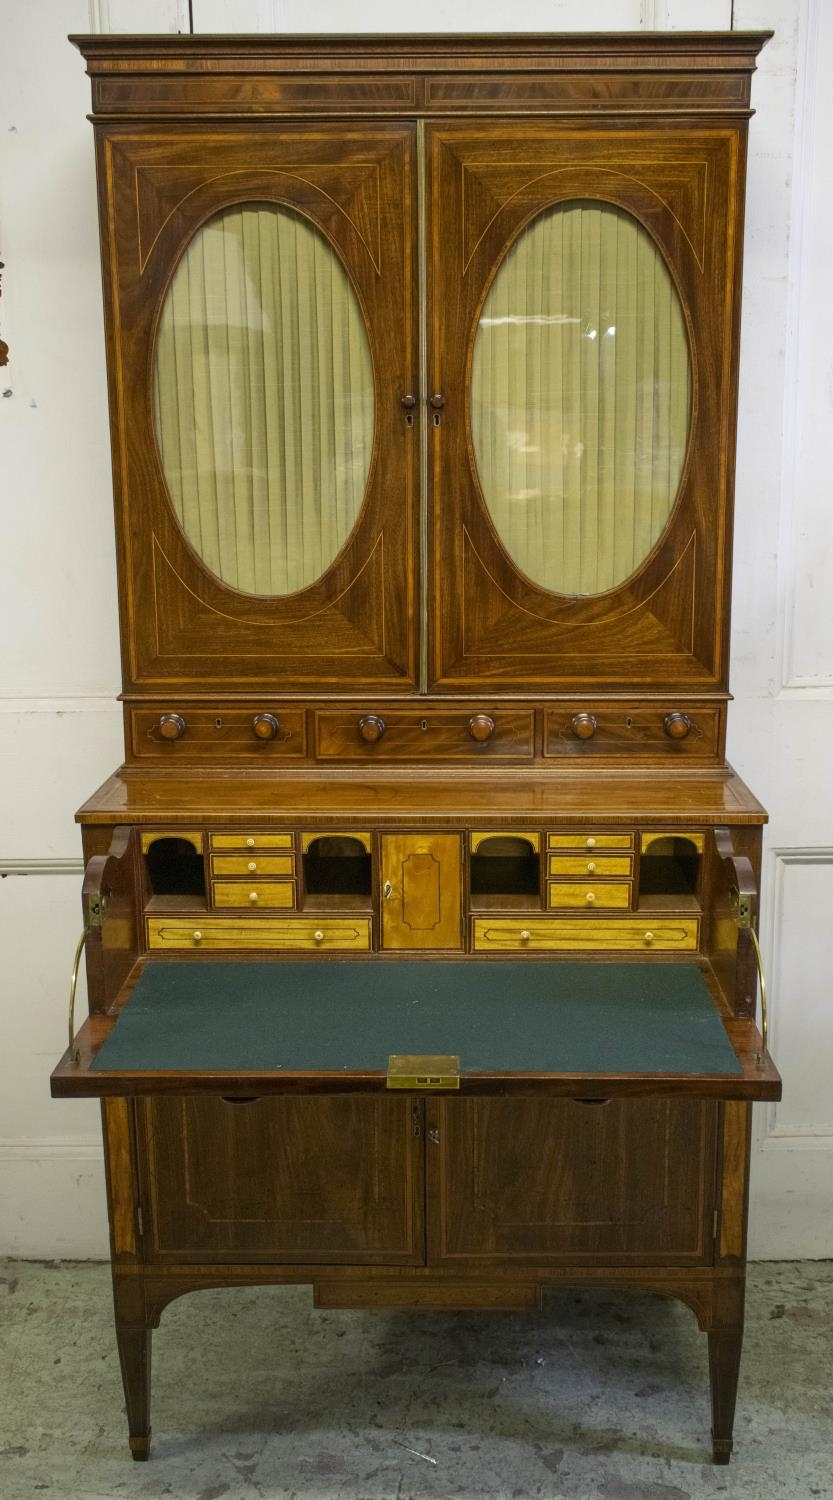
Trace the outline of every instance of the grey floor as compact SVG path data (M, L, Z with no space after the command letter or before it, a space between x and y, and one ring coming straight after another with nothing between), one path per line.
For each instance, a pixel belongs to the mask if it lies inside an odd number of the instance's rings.
M203 1292L172 1304L154 1338L154 1449L149 1464L134 1464L128 1456L109 1300L106 1266L0 1261L0 1497L4 1500L173 1496L178 1500L270 1500L277 1496L342 1500L405 1500L409 1497L579 1497L597 1500L681 1500L722 1495L744 1500L833 1496L833 1262L760 1264L751 1268L745 1349L732 1465L716 1469L708 1461L706 1342L686 1308L657 1298L596 1293L551 1296L544 1315L315 1312L306 1288Z

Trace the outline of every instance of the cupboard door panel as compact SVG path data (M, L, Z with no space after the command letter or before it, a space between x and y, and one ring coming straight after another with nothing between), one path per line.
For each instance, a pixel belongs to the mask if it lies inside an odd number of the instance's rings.
M716 1105L696 1100L644 1099L588 1103L570 1099L509 1099L436 1100L439 1142L428 1141L428 1200L435 1214L429 1221L436 1228L429 1255L434 1262L476 1261L541 1262L569 1259L624 1264L634 1261L669 1264L711 1262Z
M164 125L104 131L100 141L105 192L105 282L112 333L110 356L128 688L172 682L232 690L280 680L288 691L366 685L411 689L417 664L416 465L418 432L399 403L416 383L415 127L411 124L339 125L262 122L209 135L180 125L174 138Z
M721 686L725 682L731 450L736 391L740 152L743 126L674 130L578 130L565 124L513 122L498 140L486 124L429 125L429 388L444 398L438 424L431 424L431 679L437 689L462 690L505 682L517 689L658 684Z
M150 1233L153 1255L203 1260L264 1259L304 1263L379 1263L418 1264L424 1260L422 1138L415 1133L414 1104L409 1100L355 1096L320 1098L287 1096L234 1101L212 1098L174 1097L140 1101L140 1116L145 1147L146 1195L150 1205Z
M462 945L461 904L461 840L458 834L382 835L382 940L384 949L459 949Z

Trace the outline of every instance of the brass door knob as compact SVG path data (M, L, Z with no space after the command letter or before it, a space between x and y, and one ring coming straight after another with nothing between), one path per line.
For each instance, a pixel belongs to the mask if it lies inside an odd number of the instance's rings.
M259 713L253 717L252 725L255 736L262 741L273 740L278 734L280 725L277 717L270 713Z
M471 738L479 743L487 742L494 733L496 727L495 721L491 716L484 713L480 713L473 716L468 723L468 732Z
M692 727L692 722L687 715L678 711L667 714L663 721L664 733L673 740L680 741L687 737Z
M162 738L169 741L177 740L185 734L187 726L184 717L175 713L166 713L161 716L158 725L158 731Z
M361 739L370 744L378 742L385 734L386 726L384 721L379 715L365 715L358 720L358 732Z
M582 712L577 714L572 718L571 725L574 734L581 740L588 740L595 735L597 727L597 718L589 712Z

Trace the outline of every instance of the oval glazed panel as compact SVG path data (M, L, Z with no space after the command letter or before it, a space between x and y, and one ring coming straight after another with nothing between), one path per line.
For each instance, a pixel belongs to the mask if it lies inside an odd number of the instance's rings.
M482 492L494 526L509 556L536 585L558 594L593 595L612 589L633 574L647 557L666 526L677 495L687 447L691 400L690 354L684 318L675 284L653 239L632 216L610 205L581 201L548 208L523 231L500 266L483 307L472 355L472 434Z
M341 262L324 238L306 219L281 206L249 203L221 213L199 231L179 263L163 307L157 337L154 372L155 426L161 461L173 508L185 535L208 569L226 584L253 595L276 596L296 592L321 578L347 540L361 509L372 454L374 411L372 366L366 330L357 299Z

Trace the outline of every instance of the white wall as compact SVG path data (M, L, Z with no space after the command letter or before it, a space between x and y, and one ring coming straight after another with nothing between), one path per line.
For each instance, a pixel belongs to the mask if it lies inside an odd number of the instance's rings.
M187 0L5 0L0 17L0 336L10 344L10 363L0 371L0 570L0 797L0 923L3 959L0 1010L0 1253L91 1256L107 1253L96 1106L49 1100L48 1072L63 1048L68 967L80 923L80 858L73 809L121 759L114 555L92 144L83 61L64 40L68 31L173 31L187 28ZM833 258L833 219L825 176L833 151L833 93L821 85L833 62L833 6L818 0L652 0L515 0L434 0L429 10L402 12L399 30L507 29L549 30L730 27L777 29L754 79L744 310L738 475L731 756L773 812L767 871L775 1043L785 1074L785 1102L761 1117L753 1212L752 1249L760 1255L820 1255L833 1251L833 1113L819 1061L819 1037L833 1043L824 976L833 970L833 812L822 748L833 714L833 559L828 515L833 331L825 284ZM195 30L386 30L392 15L387 0L193 0Z

